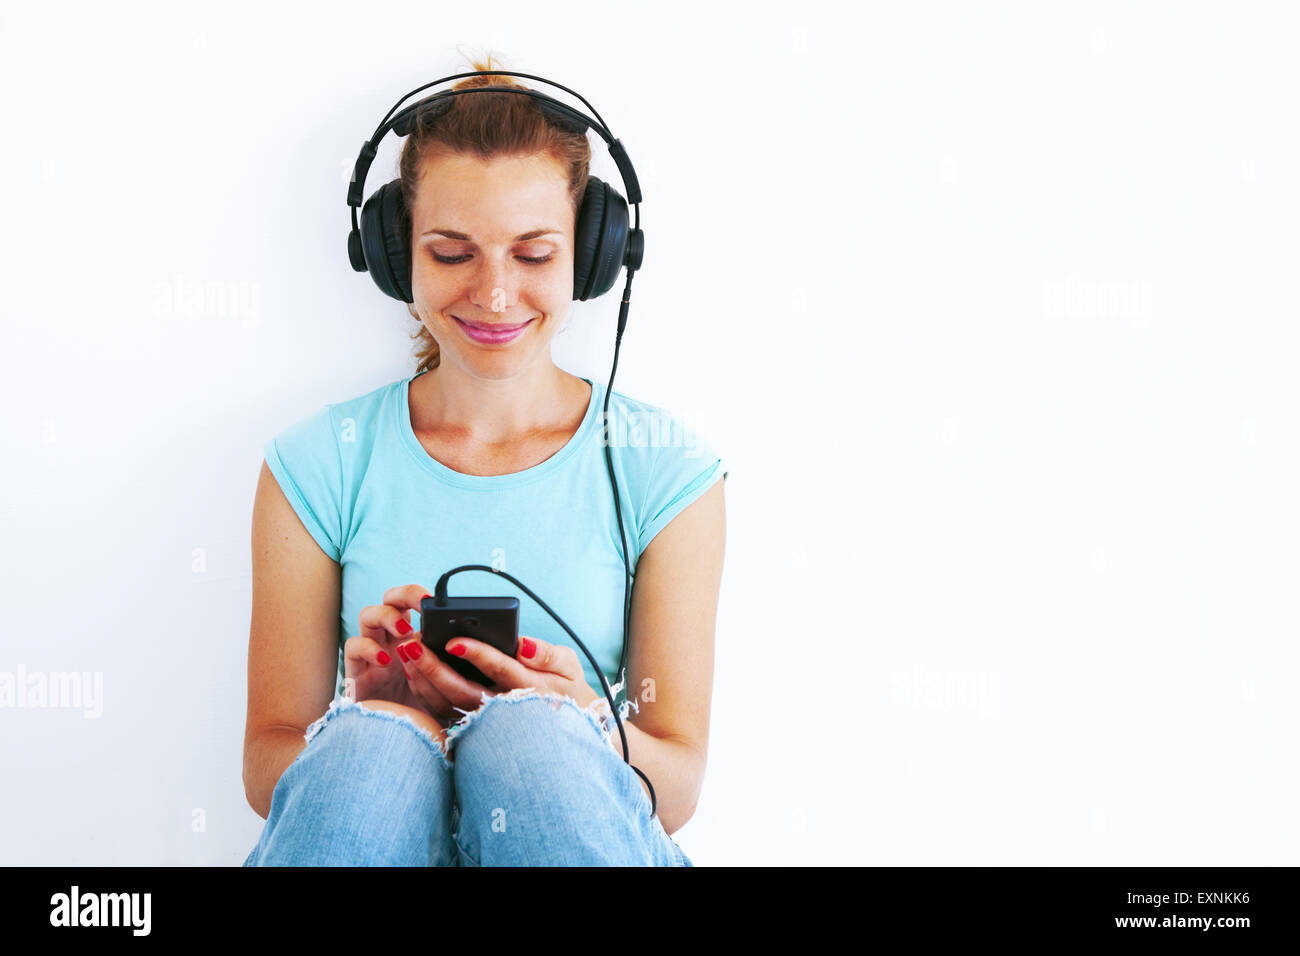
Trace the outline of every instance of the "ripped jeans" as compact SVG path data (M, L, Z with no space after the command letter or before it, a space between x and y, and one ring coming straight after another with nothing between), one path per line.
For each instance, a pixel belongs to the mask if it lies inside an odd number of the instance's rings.
M569 698L523 690L493 696L447 731L446 751L430 734L405 716L367 708L348 698L336 698L323 716L306 730L307 746L278 779L263 832L243 866L694 866L655 818L639 777L610 745L601 719Z

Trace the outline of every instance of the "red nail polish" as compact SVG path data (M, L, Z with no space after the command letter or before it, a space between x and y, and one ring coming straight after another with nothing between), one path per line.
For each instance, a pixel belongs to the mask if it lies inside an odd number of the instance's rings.
M407 653L409 660L414 661L419 659L423 652L423 645L417 641L406 646Z
M464 645L454 644L447 647L448 652L458 657L462 657L466 654L466 649Z
M412 626L404 620L399 618L395 626L400 635L404 636L412 632Z
M528 658L532 658L535 652L536 648L535 642L529 637L520 637L520 651L523 657Z
M386 666L391 663L391 656L382 650L378 653L377 657L380 664Z
M396 650L400 658L404 662L408 662L409 660L404 649L402 645L397 645Z

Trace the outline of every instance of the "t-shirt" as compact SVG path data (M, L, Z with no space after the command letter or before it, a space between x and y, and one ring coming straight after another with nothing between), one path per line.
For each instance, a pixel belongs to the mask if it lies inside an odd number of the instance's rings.
M415 374L345 402L332 404L288 427L264 446L266 462L293 508L322 551L341 566L342 590L337 697L343 695L343 641L360 632L359 614L364 606L380 604L388 588L416 583L432 592L441 574L463 564L484 564L515 576L552 608L590 649L613 688L617 683L623 636L624 566L604 446L604 384L587 379L593 394L579 429L558 452L535 466L507 475L475 476L457 472L431 457L416 437L410 421L409 388ZM721 458L683 419L614 390L609 401L610 446L632 572L645 548L672 519L725 475ZM486 571L460 571L448 581L448 596L514 596L520 600L519 633L575 649L588 683L598 695L602 688L589 661L559 624L508 579ZM419 611L412 611L411 624L419 632Z

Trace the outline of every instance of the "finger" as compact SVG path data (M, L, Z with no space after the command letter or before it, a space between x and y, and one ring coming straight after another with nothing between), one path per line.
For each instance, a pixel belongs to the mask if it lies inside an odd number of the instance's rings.
M414 630L409 620L412 596L408 595L399 599L397 604L386 603L364 607L359 615L359 623L362 635L381 642L387 648L391 648L393 644L410 636ZM397 589L390 589L384 597L392 596ZM422 591L418 586L412 584L411 589ZM413 605L418 608L418 596Z
M474 639L459 637L448 642L447 651L470 662L498 686L512 689L537 686L539 674L492 646Z
M583 671L576 653L572 648L552 644L533 637L519 636L517 659L525 664L527 668L561 676L569 680L584 679Z
M421 584L409 584L388 589L383 595L382 604L393 606L401 610L412 610L419 611L421 601L423 597L431 596L431 592Z
M474 709L482 702L482 695L487 689L483 685L462 676L430 650L418 638L398 645L398 652L408 660L407 669L419 676L411 678L413 688L418 680L425 681L443 695L450 703L463 710Z
M418 640L397 646L397 651L402 660L402 667L409 688L414 695L423 702L430 711L438 716L449 717L454 714L453 702L425 677L412 658L410 652L419 641ZM430 654L421 654L422 658Z
M344 651L345 661L354 664L363 662L380 667L390 667L396 659L388 653L380 643L370 638L362 636L352 636L344 643Z

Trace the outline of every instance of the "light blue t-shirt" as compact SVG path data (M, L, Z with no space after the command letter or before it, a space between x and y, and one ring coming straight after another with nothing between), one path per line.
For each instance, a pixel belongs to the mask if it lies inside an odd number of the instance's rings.
M342 695L342 642L360 632L359 613L364 606L381 603L387 589L416 582L432 592L441 574L463 564L483 564L512 574L543 599L573 630L595 656L611 685L615 685L622 646L624 565L603 443L604 384L583 378L592 386L592 398L580 427L567 444L544 462L511 475L475 476L458 473L430 456L412 430L408 391L414 375L345 402L331 404L284 430L264 446L267 464L308 532L342 571L338 695ZM647 545L672 519L726 474L720 457L682 418L614 391L609 402L610 444L632 571ZM520 634L575 648L591 689L601 694L601 685L585 655L551 617L507 579L485 571L461 571L448 581L449 596L514 596L520 599ZM419 631L418 610L410 622Z

